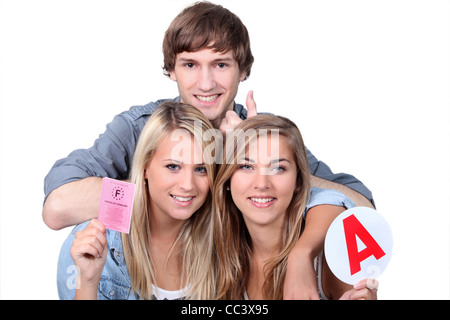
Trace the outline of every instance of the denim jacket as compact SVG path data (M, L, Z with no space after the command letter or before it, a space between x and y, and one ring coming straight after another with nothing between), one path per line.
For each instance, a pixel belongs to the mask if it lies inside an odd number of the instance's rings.
M131 289L131 282L124 257L122 244L121 233L119 232L107 229L107 259L101 275L97 293L97 299L102 300L124 299L133 300L139 299L139 296L134 294ZM60 252L57 271L57 277L58 293L61 300L69 300L74 299L75 295L77 271L70 254L70 250L76 233L84 229L90 221L86 221L76 226L69 235L63 244Z
M98 287L97 296L98 300L105 300L122 299L135 300L139 299L139 295L135 293L131 290L131 282L124 257L122 242L121 233L107 229L107 259L101 275L100 282ZM60 252L57 270L57 281L58 291L60 299L67 300L74 299L75 295L76 285L77 270L70 255L70 251L76 232L83 230L90 221L87 221L76 226L70 234L63 244ZM304 214L310 209L315 206L323 204L328 204L346 207L348 209L356 206L352 201L341 193L333 190L321 189L312 187L310 199Z

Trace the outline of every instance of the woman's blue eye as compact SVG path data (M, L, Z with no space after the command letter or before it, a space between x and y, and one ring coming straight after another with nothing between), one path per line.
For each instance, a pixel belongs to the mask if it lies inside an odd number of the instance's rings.
M174 171L179 169L179 165L174 164L170 164L166 166L169 170Z
M252 168L252 166L247 164L242 164L244 165L240 165L239 168L240 169L247 170L251 170Z
M194 170L197 172L202 173L207 173L207 171L206 167L198 167Z

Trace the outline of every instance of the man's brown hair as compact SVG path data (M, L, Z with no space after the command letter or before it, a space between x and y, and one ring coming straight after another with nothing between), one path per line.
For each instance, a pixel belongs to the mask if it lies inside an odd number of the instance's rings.
M164 74L169 76L169 72L175 69L176 54L186 51L193 52L206 48L213 49L214 51L223 53L232 50L235 59L238 63L241 72L246 72L246 77L250 76L250 72L254 59L251 52L249 35L245 26L237 16L224 7L207 2L198 2L193 5L184 9L172 22L165 34L163 43L164 65Z

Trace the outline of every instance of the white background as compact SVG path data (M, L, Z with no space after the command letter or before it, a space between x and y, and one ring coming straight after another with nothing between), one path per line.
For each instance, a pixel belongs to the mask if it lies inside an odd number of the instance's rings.
M374 193L378 210L390 224L394 234L394 253L390 264L380 279L379 299L449 299L450 128L450 2L434 0L364 0L294 1L218 0L241 18L249 30L255 62L250 79L241 84L236 102L244 103L247 91L253 88L259 110L288 116L298 124L311 151L335 171L353 174L365 183ZM0 128L1 132L0 157L0 299L57 299L56 282L56 264L60 246L70 230L53 231L46 227L41 218L44 178L55 161L75 149L89 147L115 115L134 105L177 96L176 84L162 74L162 37L171 20L192 1L32 0L0 1Z

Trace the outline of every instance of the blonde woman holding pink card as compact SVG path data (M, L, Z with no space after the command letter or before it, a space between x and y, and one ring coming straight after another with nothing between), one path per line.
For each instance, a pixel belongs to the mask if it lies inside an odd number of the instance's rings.
M132 165L130 181L136 185L130 230L128 234L107 229L99 220L93 219L75 227L61 249L58 266L58 291L61 299L214 299L216 285L214 276L212 200L210 191L215 177L216 163L209 152L203 152L213 141L223 143L213 137L215 132L206 117L194 107L170 101L158 107L145 126L139 138Z

